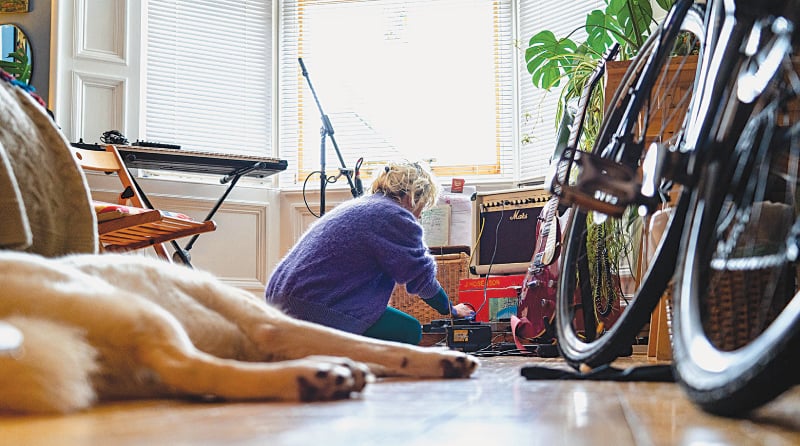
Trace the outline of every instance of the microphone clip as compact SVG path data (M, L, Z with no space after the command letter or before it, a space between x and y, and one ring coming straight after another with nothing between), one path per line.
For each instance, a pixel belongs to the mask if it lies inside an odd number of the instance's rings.
M352 169L344 168L339 168L339 174L335 176L333 181L337 181L340 177L347 175L348 177L354 174Z

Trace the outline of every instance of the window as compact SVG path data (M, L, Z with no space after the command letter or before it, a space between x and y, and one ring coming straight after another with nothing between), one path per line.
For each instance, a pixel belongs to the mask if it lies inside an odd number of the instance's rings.
M566 3L562 0L539 0L533 1L519 0L519 36L520 48L518 66L520 106L517 116L520 135L520 162L519 181L540 182L549 169L549 163L556 144L556 111L560 91L556 89L549 92L534 87L527 72L524 54L530 38L538 32L547 29L553 31L557 37L564 37L573 32L573 40L581 41L587 35L581 27L585 24L586 14L592 10L606 7L603 0L576 0Z
M235 152L272 156L271 138L272 74L272 25L271 2L267 0L155 0L147 2L146 85L145 89L144 139L177 143L184 147L220 153Z
M322 111L331 119L335 140L346 166L352 168L358 157L364 157L366 166L396 159L433 159L432 166L439 176L459 175L504 178L513 175L514 130L513 45L511 0L287 0L282 3L280 30L280 156L296 167L290 182L299 182L322 165L321 137ZM327 140L325 156L326 173L340 167L333 143ZM308 72L308 79L302 75L297 58L302 58ZM308 85L309 78L319 101L319 108Z
M281 157L289 162L289 168L280 176L282 187L299 183L321 167L321 113L327 114L335 131L333 140L326 138L326 171L332 175L340 165L338 154L350 169L361 156L367 167L395 159L430 159L439 177L461 176L470 179L513 181L542 179L555 144L555 114L558 92L545 92L532 87L523 56L528 39L540 29L552 29L561 37L582 26L587 12L603 6L603 0L574 0L566 8L561 0L288 0L279 2L277 79L273 83L273 35L272 0L163 0L147 2L146 77L143 138L214 152L239 152ZM302 58L308 71L308 81L302 74L297 58ZM319 108L308 85L309 79L317 94ZM273 125L272 109L277 110L277 125Z

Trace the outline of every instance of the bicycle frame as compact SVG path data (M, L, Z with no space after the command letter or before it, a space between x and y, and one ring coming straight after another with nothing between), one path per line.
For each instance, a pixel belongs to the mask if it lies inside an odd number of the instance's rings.
M565 174L557 178L558 196L563 200L562 204L576 204L583 208L618 217L626 206L637 205L646 207L649 214L655 211L659 203L653 192L658 184L646 184L648 179L665 178L677 183L692 186L697 175L696 167L704 162L703 157L715 152L716 134L723 134L728 123L718 117L726 115L719 110L720 104L730 103L725 96L729 90L725 87L739 74L736 65L741 59L742 48L754 26L755 18L737 12L737 0L707 0L706 5L706 29L699 56L699 68L695 78L695 96L691 97L682 137L671 146L657 147L657 160L646 164L648 171L644 172L644 180L639 180L636 172L640 165L643 148L633 135L637 124L633 117L647 99L637 93L642 86L653 84L658 73L647 69L651 64L660 64L667 55L660 43L661 39L669 41L679 32L680 21L672 18L682 18L694 1L678 1L664 22L673 24L653 36L656 49L649 57L642 76L632 88L631 99L626 106L626 113L616 122L607 121L604 125L618 130L604 140L598 140L591 153L566 151L558 163L559 172L569 172L573 163L580 166L577 185L568 185ZM771 62L774 66L763 71L777 70L773 57ZM761 73L762 78L769 78L771 73ZM748 106L744 100L742 107Z
M691 101L683 138L678 147L670 148L679 154L678 169L670 169L674 172L684 172L671 178L682 184L693 185L693 179L698 177L697 166L703 165L704 156L726 156L726 149L719 147L720 138L717 136L725 134L727 126L732 124L724 118L733 114L728 111L724 113L720 110L721 104L730 103L725 95L730 92L726 87L735 77L741 75L735 69L748 38L756 25L757 18L751 17L744 18L737 11L737 0L709 0L707 3L706 34L700 60L700 67L695 84L695 91L700 92ZM777 49L762 64L766 73L761 73L762 78L770 79L779 66L773 62L780 52L791 47L787 39L786 46ZM748 100L735 101L739 107L749 107Z
M596 142L591 152L565 151L557 165L557 171L563 173L554 179L555 186L550 189L567 205L576 204L580 207L619 217L626 206L633 204L646 205L649 211L654 211L658 204L656 197L642 193L642 185L636 172L643 152L642 142L636 140L634 129L637 125L636 114L644 107L648 97L639 94L640 90L650 92L642 86L652 86L660 73L649 68L660 65L669 55L662 41L672 42L681 30L681 23L694 2L690 0L679 0L669 12L660 30L652 35L642 48L654 49L645 63L642 74L627 92L630 96L624 108L625 112L616 117L607 117L603 127L617 130ZM574 186L569 184L567 174L574 164L580 166L578 180ZM618 107L616 95L609 107ZM659 159L668 158L663 154L659 154ZM659 163L662 168L673 168Z
M741 23L736 20L734 0L709 0L707 4L706 33L700 59L700 68L695 83L695 91L701 93L692 98L686 123L684 137L676 149L682 155L679 164L684 169L676 169L685 172L685 176L675 179L681 183L695 177L695 167L701 164L701 158L707 152L697 148L705 148L715 123L716 109L723 101L725 86L730 80L732 66L740 49L735 43L740 42L746 31Z

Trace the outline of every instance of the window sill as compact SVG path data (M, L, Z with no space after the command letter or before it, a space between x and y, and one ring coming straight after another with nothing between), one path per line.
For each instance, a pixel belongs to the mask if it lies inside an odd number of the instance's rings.
M218 175L187 173L181 173L169 171L161 171L141 169L137 169L132 172L137 180L154 181L166 183L173 182L222 187L230 184L221 182L222 177ZM280 185L276 184L278 173L265 178L241 177L235 188L269 189L276 190L282 193L297 194L303 192L304 186L307 193L319 193L320 186L319 179L312 179L305 183L296 183L289 185ZM468 179L467 185L475 186L478 192L512 189L519 186L511 180L491 179ZM350 193L350 187L345 178L341 178L335 183L329 183L326 188L326 192L337 193ZM364 190L368 192L371 181L364 181ZM443 187L449 187L449 182L439 184Z

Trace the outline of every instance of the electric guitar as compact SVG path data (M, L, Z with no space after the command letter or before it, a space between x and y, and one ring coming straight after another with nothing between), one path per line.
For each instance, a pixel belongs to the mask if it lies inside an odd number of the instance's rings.
M522 348L519 338L526 339L534 339L540 343L552 343L555 339L553 320L555 316L557 282L560 268L558 260L562 243L561 226L568 216L568 211L558 216L559 199L557 193L548 202L542 210L537 225L536 247L524 280L516 320L513 325L512 332L518 347ZM565 146L556 146L553 158L560 159L564 150L576 150L582 133L587 109L592 92L605 72L605 64L616 56L619 46L615 44L600 61L590 76L582 92L571 128L569 138Z
M552 323L555 314L556 296L556 289L559 271L558 255L560 251L560 222L558 216L558 198L554 196L547 203L542 210L537 225L537 246L524 280L517 315L520 322L514 329L514 335L529 339L536 339L540 343L550 343L555 338Z

